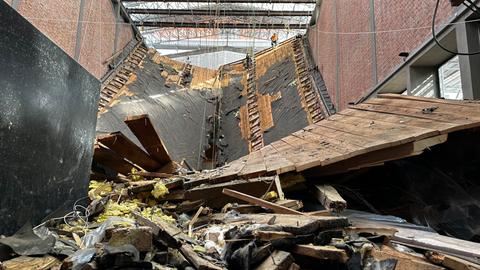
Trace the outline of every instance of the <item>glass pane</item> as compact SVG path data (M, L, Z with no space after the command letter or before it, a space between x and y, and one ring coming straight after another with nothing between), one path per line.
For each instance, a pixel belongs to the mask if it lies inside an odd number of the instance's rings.
M463 99L463 96L459 64L459 60L458 56L455 56L439 68L439 72L440 94L442 98L449 99L454 99L459 100Z
M426 79L416 87L413 89L411 94L414 96L431 97L435 97L435 78L433 74L429 76Z

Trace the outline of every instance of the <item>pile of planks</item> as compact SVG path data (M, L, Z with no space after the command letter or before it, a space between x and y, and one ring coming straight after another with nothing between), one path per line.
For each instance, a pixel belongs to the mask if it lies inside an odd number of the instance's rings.
M141 173L124 183L106 182L91 183L90 197L91 201L83 212L76 204L74 213L60 218L54 218L37 226L33 232L25 228L16 235L0 239L0 244L12 248L10 253L0 252L0 269L166 269L170 267L181 269L324 269L479 269L480 245L443 236L422 230L408 229L405 223L397 226L380 222L376 219L351 218L343 214L347 204L334 187L327 185L312 185L312 195L326 209L314 212L302 211L303 201L286 200L277 176L231 181L213 184L207 184L180 174L168 177L156 178L150 173Z

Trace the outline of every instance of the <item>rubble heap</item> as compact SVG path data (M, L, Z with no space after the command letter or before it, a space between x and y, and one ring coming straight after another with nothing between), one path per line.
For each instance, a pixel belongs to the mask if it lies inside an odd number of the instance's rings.
M254 196L230 189L236 186L235 181L220 184L203 184L199 187L191 187L195 175L179 174L161 178L133 170L128 177L117 178L112 181L91 181L88 197L77 201L70 213L58 218L52 218L35 227L26 226L13 236L1 239L0 251L1 269L213 269L453 269L478 269L478 265L468 260L416 245L402 245L401 240L394 235L399 231L393 226L383 226L378 217L372 218L368 226L363 226L358 213L351 219L344 212L347 204L332 186L325 185L317 186L313 194L326 209L314 212L301 212L303 205L301 201L285 199L278 176L249 180L254 184L262 181L267 187L261 196ZM189 200L198 188L207 196L215 196L219 200ZM222 207L211 207L212 202L223 202ZM404 227L409 225L400 220Z

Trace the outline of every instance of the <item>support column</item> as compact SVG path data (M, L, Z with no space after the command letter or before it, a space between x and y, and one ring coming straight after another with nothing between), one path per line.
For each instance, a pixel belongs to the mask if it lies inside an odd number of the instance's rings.
M375 6L375 0L370 0L370 23L371 39L372 61L372 76L373 86L375 86L378 82L377 61L377 46L376 27Z
M433 97L439 97L439 84L437 68L435 67L419 67L409 66L407 74L407 91L408 95L416 96Z
M463 94L464 99L480 99L480 55L473 55L471 56L459 56L459 61ZM459 52L476 52L480 50L479 34L480 26L479 22L471 23L456 24L457 46Z
M335 101L337 110L340 110L340 61L339 56L340 58L340 52L339 37L338 30L337 9L337 2L338 1L334 0L334 9L333 13L334 17L334 22L336 45L336 76L335 97Z
M18 11L19 3L20 5L21 0L13 0L12 3L12 8Z
M116 1L111 1L113 9L113 11L115 15L115 32L114 45L113 54L115 54L119 48L118 47L120 33L121 29L121 25L123 22L123 17L122 19L120 12L121 12L121 8L120 5L122 4Z
M78 19L77 26L76 43L74 55L74 59L78 61L79 59L82 41L82 32L84 16L84 10L85 0L80 0L79 14Z

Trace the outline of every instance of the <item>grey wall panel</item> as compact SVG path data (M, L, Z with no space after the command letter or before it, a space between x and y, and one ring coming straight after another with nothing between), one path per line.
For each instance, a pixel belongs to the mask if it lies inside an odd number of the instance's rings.
M88 186L88 178L91 162L100 84L95 78L4 2L0 0L0 218L0 234L10 234L26 222L39 222L42 218L63 206L67 206L77 199L86 195Z

